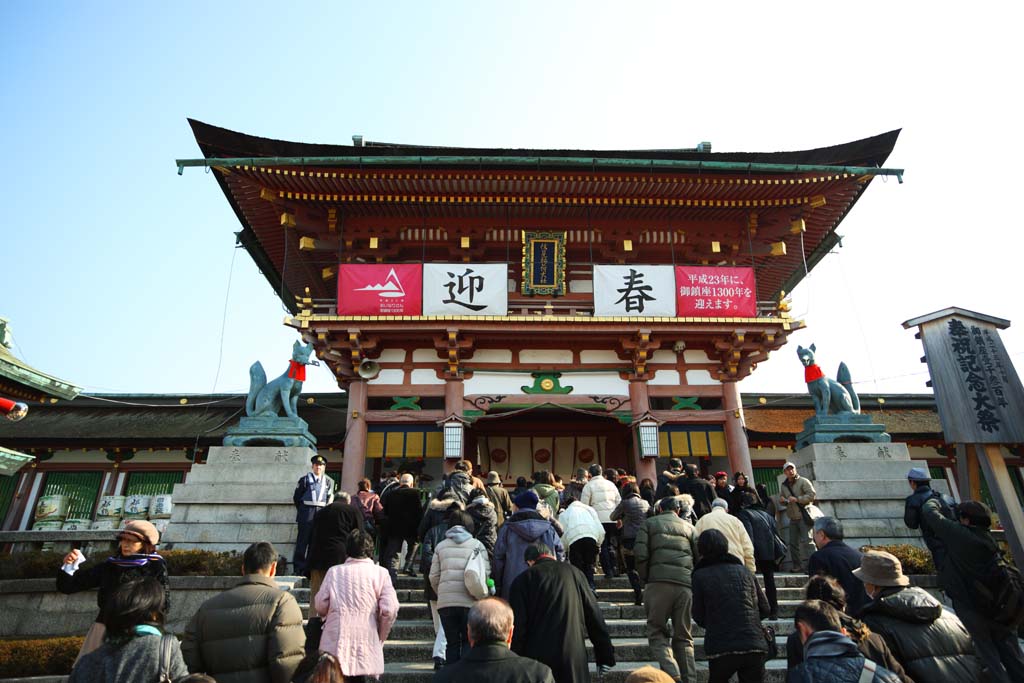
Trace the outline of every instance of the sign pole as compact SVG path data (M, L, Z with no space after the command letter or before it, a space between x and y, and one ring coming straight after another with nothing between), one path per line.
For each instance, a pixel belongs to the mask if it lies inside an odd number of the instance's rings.
M1020 505L1002 454L997 444L975 444L974 447L980 464L985 476L1015 562L1017 567L1024 567L1024 512Z

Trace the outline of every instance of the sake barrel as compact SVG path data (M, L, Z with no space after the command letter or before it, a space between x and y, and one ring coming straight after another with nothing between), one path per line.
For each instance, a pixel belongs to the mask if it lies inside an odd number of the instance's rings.
M119 517L123 514L126 496L102 496L97 511L97 517Z
M147 517L152 497L147 495L134 494L126 497L124 505L124 517L127 519L144 519Z
M101 517L92 522L90 526L90 530L115 530L119 528L121 523L121 517L112 516L110 517Z
M63 523L60 530L67 531L71 531L88 530L91 525L91 520L84 518L67 518Z
M37 503L35 518L38 521L46 520L51 521L56 520L62 522L67 515L70 502L67 496L61 495L49 495L40 497Z
M172 510L172 498L171 494L153 495L149 509L149 517L151 520L160 519L170 519Z

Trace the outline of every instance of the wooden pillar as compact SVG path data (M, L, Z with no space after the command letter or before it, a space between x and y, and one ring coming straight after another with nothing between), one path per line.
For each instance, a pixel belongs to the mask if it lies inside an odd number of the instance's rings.
M1018 567L1024 566L1024 513L1019 502L1003 457L998 445L992 444L976 444L974 449L983 470L1003 528L1015 562Z
M364 477L367 439L367 426L365 416L367 408L367 381L360 379L355 379L348 384L348 409L342 468L342 480L340 484L340 490L345 491L353 495L357 492L358 481Z
M638 420L650 411L647 381L643 379L631 379L629 385L630 403L633 421ZM632 435L633 447L633 457L636 476L638 483L647 477L656 483L657 480L657 458L641 458L638 435L634 431Z
M751 481L753 478L752 463L744 427L743 413L738 382L730 381L722 383L723 397L723 409L725 413L725 421L724 426L729 464L731 472L744 472Z
M445 384L445 417L456 415L460 417L463 415L464 385L462 378L447 378ZM454 466L457 460L444 458L443 463L443 470L446 475L454 471ZM467 439L464 431L464 438L463 453L465 458L465 444Z

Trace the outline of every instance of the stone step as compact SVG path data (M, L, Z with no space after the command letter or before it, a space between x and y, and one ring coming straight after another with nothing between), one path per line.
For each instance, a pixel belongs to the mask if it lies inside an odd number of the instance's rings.
M425 640L393 640L390 636L384 645L385 661L432 661L433 639ZM655 659L646 637L633 637L631 638L613 638L616 660L641 661ZM706 660L703 637L694 637L695 658L699 661ZM779 657L785 661L786 636L777 636L776 641L779 651ZM586 645L589 659L594 659L593 647L588 639Z
M622 604L602 602L599 606L603 616L606 620L617 619L646 619L645 607L629 604ZM421 620L431 620L429 605L424 602L400 603L398 621ZM801 600L779 600L779 614L781 619L791 619ZM309 604L300 602L299 606L304 614L308 613Z
M598 588L598 598L600 602L628 604L633 604L633 589L618 589ZM400 603L419 602L426 602L425 590L412 590L400 589L396 591ZM801 599L804 591L802 587L777 587L778 600L789 599L795 600ZM290 591L299 603L309 603L311 599L310 588L294 588Z
M808 575L799 573L786 572L774 574L776 586L780 588L785 587L802 587L808 580ZM627 576L620 576L610 579L597 575L595 582L598 589L616 589L625 590L630 588ZM405 589L409 590L422 589L424 585L422 576L411 577L399 575L396 585L396 590Z
M432 643L435 635L432 620L398 620L393 627L389 638L404 641L412 641L425 640ZM610 634L613 638L646 638L646 621L642 619L608 619L606 624ZM787 636L795 630L792 619L781 619L775 620L765 620L763 624L773 626L778 636ZM693 634L695 638L704 636L704 629L694 623L693 628Z
M425 662L408 663L400 662L385 663L385 679L390 683L431 683L434 675L432 660ZM590 663L590 672L592 683L623 683L631 672L645 666L659 667L656 662L646 661L621 661L605 676L599 678L595 663ZM767 661L764 683L783 683L786 679L786 663L785 658ZM703 682L708 680L708 663L700 660L697 664L697 680Z

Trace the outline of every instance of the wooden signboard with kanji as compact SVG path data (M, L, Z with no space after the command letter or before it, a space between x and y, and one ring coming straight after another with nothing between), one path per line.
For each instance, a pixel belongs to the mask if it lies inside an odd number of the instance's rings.
M958 446L959 487L963 498L969 490L968 449L973 449L984 473L1017 564L1024 567L1024 516L999 446L1024 443L1024 389L999 336L999 330L1009 327L1010 321L958 308L949 308L903 322L904 328L919 327L918 337L922 340L945 440Z

